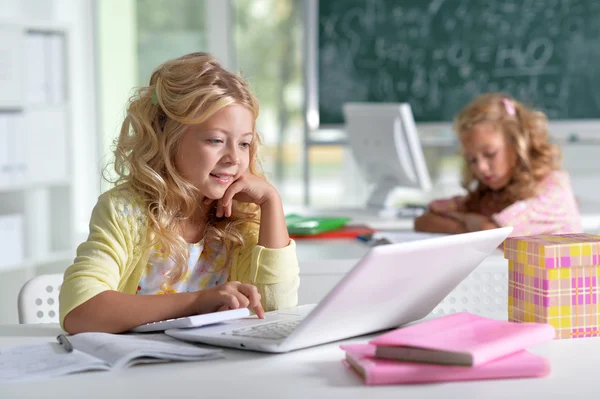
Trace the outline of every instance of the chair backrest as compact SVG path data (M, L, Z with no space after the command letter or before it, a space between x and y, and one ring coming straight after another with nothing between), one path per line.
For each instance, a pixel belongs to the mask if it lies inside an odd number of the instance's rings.
M44 323L59 323L59 303L58 299L59 295L59 291L63 280L63 273L59 274L50 274L37 276L27 281L20 290L18 296L18 311L19 323L23 324Z
M485 317L501 320L507 320L508 316L508 268L507 261L497 253L485 260L465 279L433 310L432 315L438 316L460 312L470 312Z

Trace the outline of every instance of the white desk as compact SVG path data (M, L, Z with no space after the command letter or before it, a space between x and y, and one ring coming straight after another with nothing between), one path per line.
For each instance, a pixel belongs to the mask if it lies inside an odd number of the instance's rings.
M352 267L369 249L368 245L355 239L296 239L298 257L300 264L300 270L301 282L299 292L299 298L300 304L313 303L318 302ZM374 213L366 210L350 209L332 210L303 208L287 209L287 211L306 215L348 216L352 218L352 224L365 224L375 229L384 230L401 230L410 231L413 227L413 220L408 218L391 218L379 217ZM582 221L584 232L597 234L600 229L600 203L597 207L590 203L582 203ZM501 251L497 251L483 261L478 269L492 269L496 271L503 269L506 274L507 261L503 257Z
M299 207L292 206L285 209L286 213L295 213L303 215L343 217L348 217L352 219L351 224L365 224L380 230L413 230L413 219L409 218L401 218L391 217L384 212L384 216L380 216L374 211L357 208L338 209ZM587 233L596 234L600 232L600 202L594 202L586 200L580 203L580 207L582 226L583 231Z
M550 359L553 373L543 379L501 380L406 386L399 385L374 387L363 386L359 378L340 364L344 354L335 343L280 355L272 355L225 349L225 359L201 362L164 364L137 366L117 372L97 372L72 375L41 381L0 385L0 398L36 398L40 397L71 398L172 398L179 397L202 398L287 398L338 398L342 399L357 398L427 398L454 397L463 399L476 398L572 398L582 399L599 397L598 372L600 368L600 337L586 339L554 341L536 347L531 350ZM60 329L55 326L11 326L0 326L0 346L53 342ZM346 342L365 342L369 337L363 337Z

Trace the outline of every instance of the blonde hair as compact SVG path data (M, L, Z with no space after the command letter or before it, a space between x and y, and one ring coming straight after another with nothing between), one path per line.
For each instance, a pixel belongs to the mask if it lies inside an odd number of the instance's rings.
M539 182L543 180L549 173L560 168L560 152L557 146L549 142L548 121L546 115L542 112L527 107L521 103L502 93L487 93L478 97L464 108L455 119L454 129L461 139L468 139L468 135L474 126L480 123L490 123L497 129L502 132L507 142L515 152L517 161L513 171L513 175L508 185L500 191L499 205L503 208L517 201L534 196ZM466 202L467 208L471 211L479 208L479 203L483 197L491 193L491 189L479 182L465 161L463 168L462 186L468 191Z
M114 168L118 176L115 184L126 184L142 196L145 203L150 227L155 234L149 245L162 244L166 255L175 260L175 267L165 275L165 284L172 285L179 281L187 272L188 244L181 235L181 223L203 207L199 191L181 176L173 164L179 143L189 125L202 123L220 110L232 104L242 105L252 112L255 121L259 113L258 101L242 78L226 70L208 53L191 53L164 63L154 70L148 86L139 88L129 102L126 115L114 151ZM222 242L228 253L228 262L233 248L244 244L243 230L250 227L257 228L259 207L253 204L244 204L234 201L231 217L218 219L214 204L208 211L205 232L205 244L211 240ZM249 172L262 178L257 159L257 152L260 140L253 125L254 136L251 142Z

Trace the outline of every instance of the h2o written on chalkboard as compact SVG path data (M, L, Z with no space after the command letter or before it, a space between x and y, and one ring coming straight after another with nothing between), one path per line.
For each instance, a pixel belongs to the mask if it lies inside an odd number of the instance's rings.
M450 121L460 109L480 93L503 91L547 113L550 119L600 119L600 0L507 0L485 1L463 0L320 0L318 10L318 88L320 124L343 124L342 104L351 101L386 102L410 102L416 121Z

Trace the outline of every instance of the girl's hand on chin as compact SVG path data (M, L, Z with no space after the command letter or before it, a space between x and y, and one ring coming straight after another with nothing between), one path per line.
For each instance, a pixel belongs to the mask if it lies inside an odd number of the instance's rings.
M279 195L274 187L264 179L246 171L242 176L232 183L228 188L221 199L217 200L216 217L231 217L233 198L237 201L249 203L254 203L261 206L273 199L279 199ZM214 201L213 199L206 199L204 204L208 204Z

